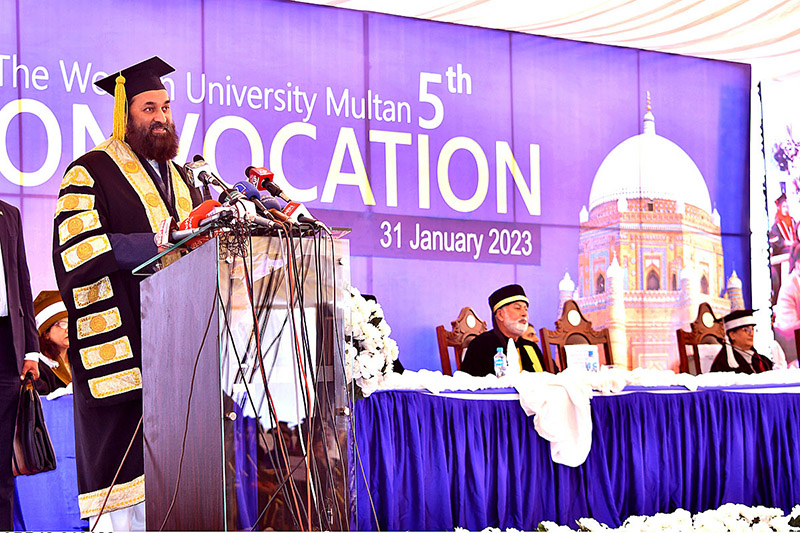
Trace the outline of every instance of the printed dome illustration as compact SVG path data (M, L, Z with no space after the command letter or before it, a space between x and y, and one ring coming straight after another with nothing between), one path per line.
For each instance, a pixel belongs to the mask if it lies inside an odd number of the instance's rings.
M655 121L648 104L648 110L644 117L642 134L626 139L614 148L603 161L596 174L591 189L589 203L590 210L606 202L634 198L650 198L667 199L697 207L710 214L712 210L709 192L705 181L697 166L683 149L673 142L655 133Z

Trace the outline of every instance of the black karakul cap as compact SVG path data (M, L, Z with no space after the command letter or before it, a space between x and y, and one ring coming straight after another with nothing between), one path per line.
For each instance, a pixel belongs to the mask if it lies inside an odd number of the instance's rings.
M775 204L779 206L780 206L780 204L787 200L787 197L785 193L781 193L781 195L775 200Z
M724 328L726 332L742 327L750 325L755 325L756 323L754 316L754 311L751 309L735 310L722 318Z
M160 78L176 70L157 56L151 58L134 65L113 73L105 78L97 81L95 85L112 95L115 95L116 78L121 75L125 78L125 93L128 103L135 96L143 92L154 90L160 90L165 88Z
M493 314L495 312L500 308L511 303L519 301L525 302L527 304L529 303L523 288L517 284L512 284L500 288L490 295L489 300L489 304Z

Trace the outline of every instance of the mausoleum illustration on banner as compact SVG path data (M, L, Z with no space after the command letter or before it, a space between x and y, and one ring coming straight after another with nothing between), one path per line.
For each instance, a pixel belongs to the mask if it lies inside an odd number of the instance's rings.
M574 299L595 328L608 328L615 364L678 370L678 360L675 332L694 320L700 303L708 301L718 319L734 309L743 309L742 283L735 272L725 281L720 216L712 204L706 182L694 161L680 146L657 133L648 93L648 105L643 120L642 133L622 141L602 161L592 183L588 204L580 210L579 267L577 288L568 271L559 284L559 314L565 300Z

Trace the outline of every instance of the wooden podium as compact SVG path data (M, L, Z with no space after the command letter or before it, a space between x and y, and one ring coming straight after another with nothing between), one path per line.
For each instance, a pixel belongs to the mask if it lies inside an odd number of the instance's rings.
M288 254L287 240L276 237L253 237L246 243L247 257L235 257L231 247L214 238L141 282L144 456L147 530L215 531L252 529L347 529L348 523L346 416L346 390L343 366L343 310L349 278L349 242L343 239L293 238L293 254Z

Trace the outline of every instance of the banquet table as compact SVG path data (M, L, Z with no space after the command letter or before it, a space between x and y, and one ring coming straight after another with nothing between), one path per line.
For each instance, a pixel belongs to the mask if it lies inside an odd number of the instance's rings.
M552 461L550 443L536 433L532 417L526 416L513 389L439 394L399 390L378 391L355 403L353 415L355 447L351 461L351 486L354 496L354 525L360 530L452 530L457 527L477 531L490 527L534 530L543 519L574 527L580 517L590 517L616 528L630 515L650 515L682 508L694 513L714 508L728 502L781 508L786 512L800 502L800 393L800 384L779 387L763 386L707 387L691 392L681 387L626 387L621 394L594 396L591 401L592 443L586 462L573 468Z

